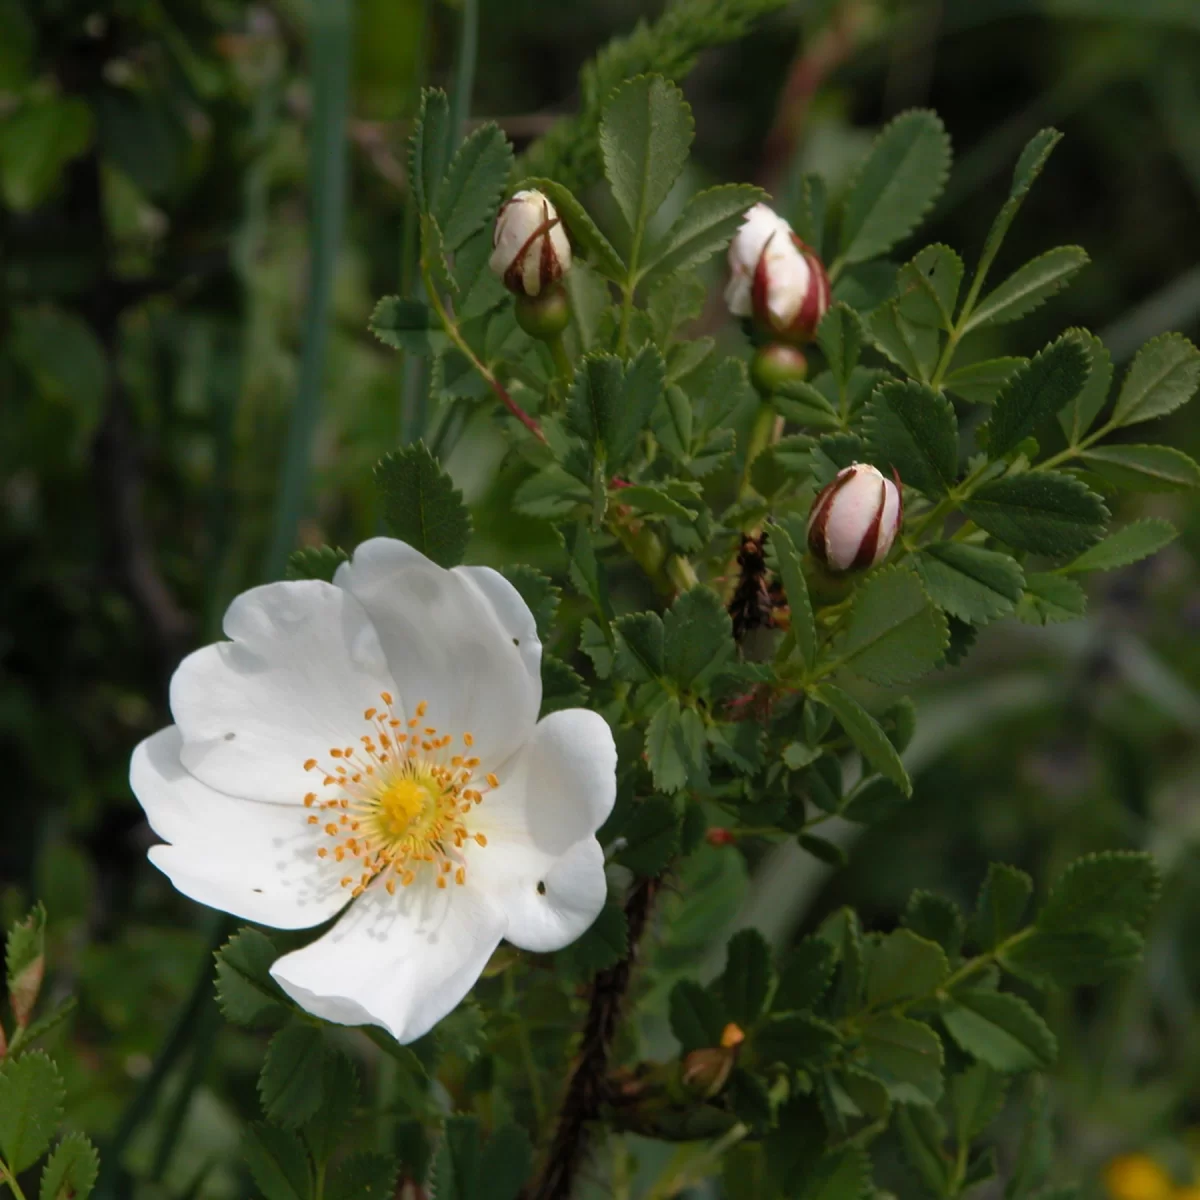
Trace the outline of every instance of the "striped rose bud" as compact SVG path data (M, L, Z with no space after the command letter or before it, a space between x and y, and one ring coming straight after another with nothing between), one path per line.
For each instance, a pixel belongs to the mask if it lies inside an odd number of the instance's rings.
M787 221L761 202L750 209L731 243L728 256L731 276L724 298L734 316L753 317L759 325L777 339L793 343L810 342L830 303L830 283L824 267L816 253L797 236Z
M536 297L559 281L570 267L572 260L570 242L554 205L538 190L524 190L516 193L502 205L498 213L493 234L493 252L488 263L508 289L519 296Z
M808 525L808 545L814 556L832 571L861 570L881 562L889 552L902 522L903 510L899 476L893 471L894 481L888 479L872 465L855 463L841 471L816 497Z

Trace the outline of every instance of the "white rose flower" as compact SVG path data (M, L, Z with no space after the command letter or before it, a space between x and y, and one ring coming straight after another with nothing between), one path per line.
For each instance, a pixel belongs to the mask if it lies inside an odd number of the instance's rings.
M899 477L890 480L871 464L855 463L843 469L815 498L808 525L808 543L812 554L834 572L863 569L882 562L890 551L903 520L903 503Z
M493 252L489 260L491 270L502 279L508 289L516 294L536 297L562 278L572 263L570 242L555 207L544 194L536 190L523 190L515 193L499 210L493 232Z
M329 933L276 961L271 975L302 1008L333 1023L382 1025L401 1043L418 1038L455 1007L472 987L502 938L528 951L549 952L573 942L591 925L607 898L603 854L594 835L614 804L616 756L612 733L599 714L574 708L539 719L541 646L532 614L514 587L489 567L441 568L403 542L380 537L362 544L333 582L282 582L255 588L234 599L224 618L226 641L197 650L180 665L171 682L172 725L140 743L131 760L131 783L153 829L167 844L151 848L150 859L183 894L214 908L282 930L311 927L346 909Z

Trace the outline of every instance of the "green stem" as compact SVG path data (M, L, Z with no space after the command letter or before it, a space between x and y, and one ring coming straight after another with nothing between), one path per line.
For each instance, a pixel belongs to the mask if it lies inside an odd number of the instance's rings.
M16 1200L27 1200L17 1181L16 1175L10 1169L4 1161L0 1159L0 1181L8 1184Z
M313 1200L324 1200L327 1168L327 1163L323 1162L316 1168Z
M635 533L622 521L610 517L607 523L609 529L661 593L671 595L677 589L665 569L666 552L661 540L648 526L644 525Z
M738 493L739 499L745 499L752 489L750 478L752 466L756 458L773 443L776 423L776 411L773 404L769 398L764 398L759 405L750 433Z
M1068 447L1033 467L1033 470L1048 470L1078 455L1118 427L1111 421L1083 438L1079 442Z
M574 375L574 365L567 350L561 333L547 341L549 349L559 376L565 385L569 387Z
M350 5L346 0L316 0L313 6L310 41L313 67L313 108L310 178L311 203L309 303L306 310L299 384L289 424L275 518L264 565L263 577L270 580L282 577L307 497L312 441L319 414L326 359L336 262L342 231L346 176L346 135L351 50Z

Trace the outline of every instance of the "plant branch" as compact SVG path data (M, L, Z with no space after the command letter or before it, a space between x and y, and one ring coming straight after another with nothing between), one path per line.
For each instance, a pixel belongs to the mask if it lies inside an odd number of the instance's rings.
M624 905L628 928L628 952L616 965L595 975L591 988L580 1052L563 1100L558 1125L537 1183L525 1193L525 1200L568 1200L587 1151L590 1123L597 1119L605 1098L609 1056L641 941L661 881L660 877L637 880Z

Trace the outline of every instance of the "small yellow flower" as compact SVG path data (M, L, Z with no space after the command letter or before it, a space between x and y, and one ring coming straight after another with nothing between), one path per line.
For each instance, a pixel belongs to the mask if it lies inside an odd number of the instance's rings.
M1174 1200L1179 1196L1169 1175L1149 1156L1142 1154L1131 1154L1117 1157L1109 1162L1104 1171L1104 1183L1111 1200Z

